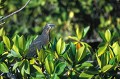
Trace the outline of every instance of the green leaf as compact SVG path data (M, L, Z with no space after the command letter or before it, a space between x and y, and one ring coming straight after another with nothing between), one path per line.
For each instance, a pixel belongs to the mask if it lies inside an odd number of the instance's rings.
M25 63L22 67L21 72L22 76L24 76L25 68Z
M25 60L24 65L25 63L25 72L28 74L30 74L30 65L28 60Z
M13 67L12 69L13 71L19 66L20 62L16 62Z
M90 26L89 26L85 28L84 29L84 33L83 37L85 37L87 33L90 28Z
M97 61L100 68L101 68L101 62L98 56L97 57L97 53L96 55Z
M35 37L30 37L29 40L28 38L25 46L25 50L27 50L29 47L34 38Z
M114 66L112 65L106 65L100 70L104 73L107 72L109 70Z
M51 54L47 56L45 60L45 67L48 73L51 74L52 74L54 70L54 67L53 58Z
M3 76L0 76L0 79L3 79Z
M23 35L18 39L19 44L19 48L24 49L25 45L24 44L24 40L25 42Z
M77 37L73 36L68 36L68 38L75 41L79 41L79 39Z
M63 39L60 38L57 43L56 48L58 55L63 54L63 53L65 50L65 42L61 40Z
M100 32L98 32L100 37L101 37L103 41L107 41L106 40L104 33Z
M120 61L120 47L118 43L119 42L115 42L112 46L112 48L114 52L114 53L117 57L117 60Z
M0 70L4 73L8 73L9 71L7 65L3 62L1 63L0 64Z
M58 75L60 75L64 70L66 66L66 63L65 62L62 62L58 63L55 69L55 73Z
M76 48L74 44L72 43L70 43L71 51L72 51L72 55L75 55L76 53Z
M15 46L18 47L19 47L18 38L19 40L19 35L15 35L12 40L13 41Z
M84 54L85 54L87 53L84 53L84 52L85 48L85 46L83 46L79 48L76 53L75 57L78 63L80 61L83 55ZM84 56L85 56L85 55L84 55Z
M79 79L92 79L92 78L94 75L86 72L82 72L79 77L81 78Z
M14 57L16 57L21 58L22 56L18 53L13 50L9 50L11 51L11 55Z
M3 36L3 41L5 44L8 50L12 49L11 48L10 41L8 37L7 36Z
M99 47L98 52L98 56L101 56L104 52L105 54L105 52L107 48L106 44L105 46Z
M33 65L33 66L39 73L43 75L41 68L39 66Z
M38 58L41 63L44 63L46 55L43 49L42 48L39 52L37 49Z
M82 27L80 31L79 27L77 27L76 30L76 34L78 39L79 39L80 41L83 36L83 31Z
M50 79L61 79L56 75L58 74L53 74Z
M45 67L48 73L50 74L51 72L48 59L47 57L45 60Z
M88 62L84 62L81 66L88 67L92 67L93 65L92 64Z
M3 28L1 28L0 31L0 36L4 36L5 34L5 32Z
M61 47L62 39L60 38L57 43L56 47L58 55L59 54L60 54Z
M109 42L110 42L111 38L111 34L110 30L106 30L105 35L106 41Z
M4 51L4 46L3 42L0 42L0 56Z

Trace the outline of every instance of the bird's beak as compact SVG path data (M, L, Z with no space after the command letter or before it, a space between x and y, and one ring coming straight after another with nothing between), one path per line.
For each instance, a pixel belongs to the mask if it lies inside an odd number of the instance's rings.
M56 26L54 25L56 24L49 24L49 25L51 28Z

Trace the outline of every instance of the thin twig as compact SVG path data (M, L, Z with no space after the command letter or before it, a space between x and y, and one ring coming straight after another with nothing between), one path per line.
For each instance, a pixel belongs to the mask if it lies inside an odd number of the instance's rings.
M19 12L26 7L31 0L28 0L25 5L16 11L6 16L1 19L0 20L1 21L2 21L7 18Z
M4 24L5 22L1 23L0 22L0 26Z

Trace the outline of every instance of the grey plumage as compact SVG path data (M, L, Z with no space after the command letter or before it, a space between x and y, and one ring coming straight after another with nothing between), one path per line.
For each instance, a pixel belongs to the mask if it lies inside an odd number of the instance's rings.
M27 52L27 57L33 57L37 54L37 50L36 52L37 48L39 51L42 47L43 46L47 44L48 44L49 40L49 35L50 29L54 26L56 25L53 24L46 24L46 25L43 30L41 35L37 35L39 36L33 41L29 47L28 54Z

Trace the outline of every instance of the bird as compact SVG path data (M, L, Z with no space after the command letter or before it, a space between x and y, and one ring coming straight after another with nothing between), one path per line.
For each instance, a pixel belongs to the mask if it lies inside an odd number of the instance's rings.
M40 52L40 49L44 46L49 43L49 39L50 35L49 37L50 33L49 35L51 28L55 26L54 24L49 23L47 24L46 24L43 30L41 35L37 35L39 36L34 40L32 42L29 47L28 52L26 56L30 58L31 57L35 57L37 54L37 48Z

